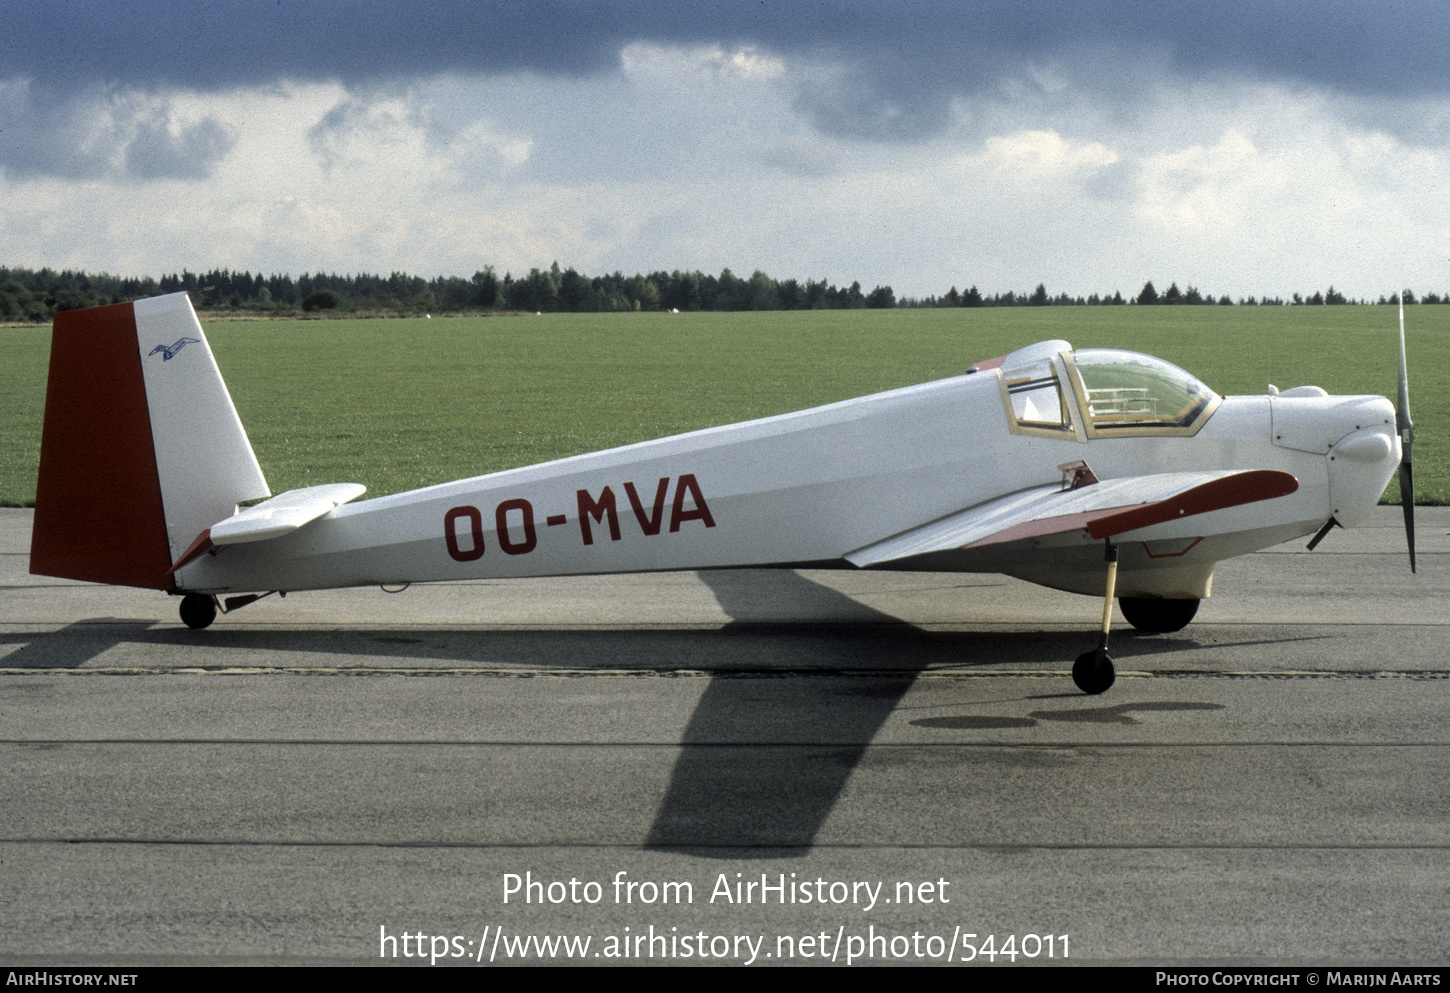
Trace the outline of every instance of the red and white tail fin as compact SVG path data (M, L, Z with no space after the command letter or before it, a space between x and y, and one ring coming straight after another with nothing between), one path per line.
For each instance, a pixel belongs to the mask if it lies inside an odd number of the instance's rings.
M31 573L105 583L159 589L172 589L171 567L203 529L234 514L238 502L271 495L186 293L55 315L30 563Z

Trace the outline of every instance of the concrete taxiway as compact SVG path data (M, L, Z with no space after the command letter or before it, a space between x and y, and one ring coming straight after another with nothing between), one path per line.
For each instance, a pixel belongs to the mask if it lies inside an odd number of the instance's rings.
M273 596L190 632L165 595L28 576L29 511L0 510L0 961L33 964L540 962L929 962L1445 964L1450 957L1450 510L1419 511L1420 574L1409 574L1397 510L1378 510L1371 528L1335 532L1311 555L1300 542L1223 564L1196 622L1176 635L1136 635L1120 619L1111 646L1120 680L1101 698L1076 692L1069 660L1093 644L1097 603L988 575L751 571L444 584L390 594L374 589Z

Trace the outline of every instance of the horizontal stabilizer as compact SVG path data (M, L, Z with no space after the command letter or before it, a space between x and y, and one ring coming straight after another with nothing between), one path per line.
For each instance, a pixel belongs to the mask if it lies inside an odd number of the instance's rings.
M242 510L202 531L171 567L173 573L217 546L266 540L291 532L365 493L367 487L354 483L320 485L288 491Z
M365 493L366 487L355 482L314 486L288 491L245 509L210 527L210 537L213 545L234 544L269 539L296 529Z
M1273 470L1170 473L1108 480L1068 491L1056 484L1027 490L966 510L847 554L846 559L859 567L876 566L925 554L973 548L1075 531L1086 531L1094 539L1106 538L1176 519L1290 494L1299 488L1293 475Z

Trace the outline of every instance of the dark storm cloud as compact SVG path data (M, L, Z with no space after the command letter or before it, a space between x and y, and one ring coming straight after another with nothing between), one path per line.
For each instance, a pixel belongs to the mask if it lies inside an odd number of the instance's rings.
M614 64L620 45L635 40L752 43L787 51L834 45L847 54L882 53L875 69L894 61L901 74L981 83L1007 60L1044 54L1085 40L1162 47L1187 71L1238 70L1359 91L1405 93L1446 87L1442 42L1450 14L1440 0L1371 4L1358 0L1217 0L1213 2L1090 0L963 2L710 2L455 0L410 4L389 0L266 0L201 4L138 0L127 3L6 1L8 72L63 82L165 83L203 90L286 77L362 79L443 71L492 72L525 69L551 74L585 75Z
M395 0L264 0L181 3L165 0L135 0L124 5L88 0L21 2L0 2L10 38L0 74L26 76L62 90L99 82L140 88L171 87L206 91L269 83L280 79L366 81L450 72L498 72L532 70L547 74L586 75L616 64L620 42L634 35L636 5L535 1L403 3Z
M1450 86L1441 44L1450 25L1450 7L1441 0L1372 4L1357 0L1221 0L1211 3L1085 0L899 3L754 0L707 2L456 0L411 4L390 0L263 0L198 4L140 0L126 3L0 0L6 28L0 79L28 78L35 93L59 98L95 87L216 91L283 80L336 80L352 85L452 73L495 74L520 71L577 78L616 70L621 47L633 41L753 45L778 54L807 56L836 70L820 82L803 87L797 105L823 130L844 135L903 140L931 133L944 122L952 98L991 92L1033 68L1065 68L1074 86L1097 90L1114 99L1130 98L1160 68L1189 78L1270 80L1362 96L1397 97L1444 93Z
M4 0L7 40L0 76L26 76L63 89L100 82L143 87L166 85L207 91L286 78L354 81L445 72L533 72L582 76L614 66L620 46L634 40L754 44L780 51L830 50L861 62L867 75L931 89L982 86L1020 58L1044 58L1085 42L1163 50L1184 72L1247 72L1356 92L1405 94L1447 88L1443 46L1450 10L1441 0L1370 4L1357 0L1219 0L1203 2L1081 0L911 3L734 1L730 2L451 0L412 4L386 0L261 0L196 4L146 0L112 2Z

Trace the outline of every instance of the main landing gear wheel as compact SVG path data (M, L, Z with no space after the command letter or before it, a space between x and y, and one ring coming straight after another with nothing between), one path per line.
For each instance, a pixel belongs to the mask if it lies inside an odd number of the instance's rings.
M1076 659L1072 672L1074 681L1078 688L1088 695L1098 695L1109 689L1115 683L1115 669L1111 660L1103 648L1083 653Z
M1124 617L1138 630L1155 633L1167 633L1181 630L1193 620L1199 607L1200 599L1168 599L1120 597L1117 602Z
M215 619L217 612L217 606L215 601L211 596L195 593L184 595L180 605L180 616L182 620L189 628L200 629L208 627Z

